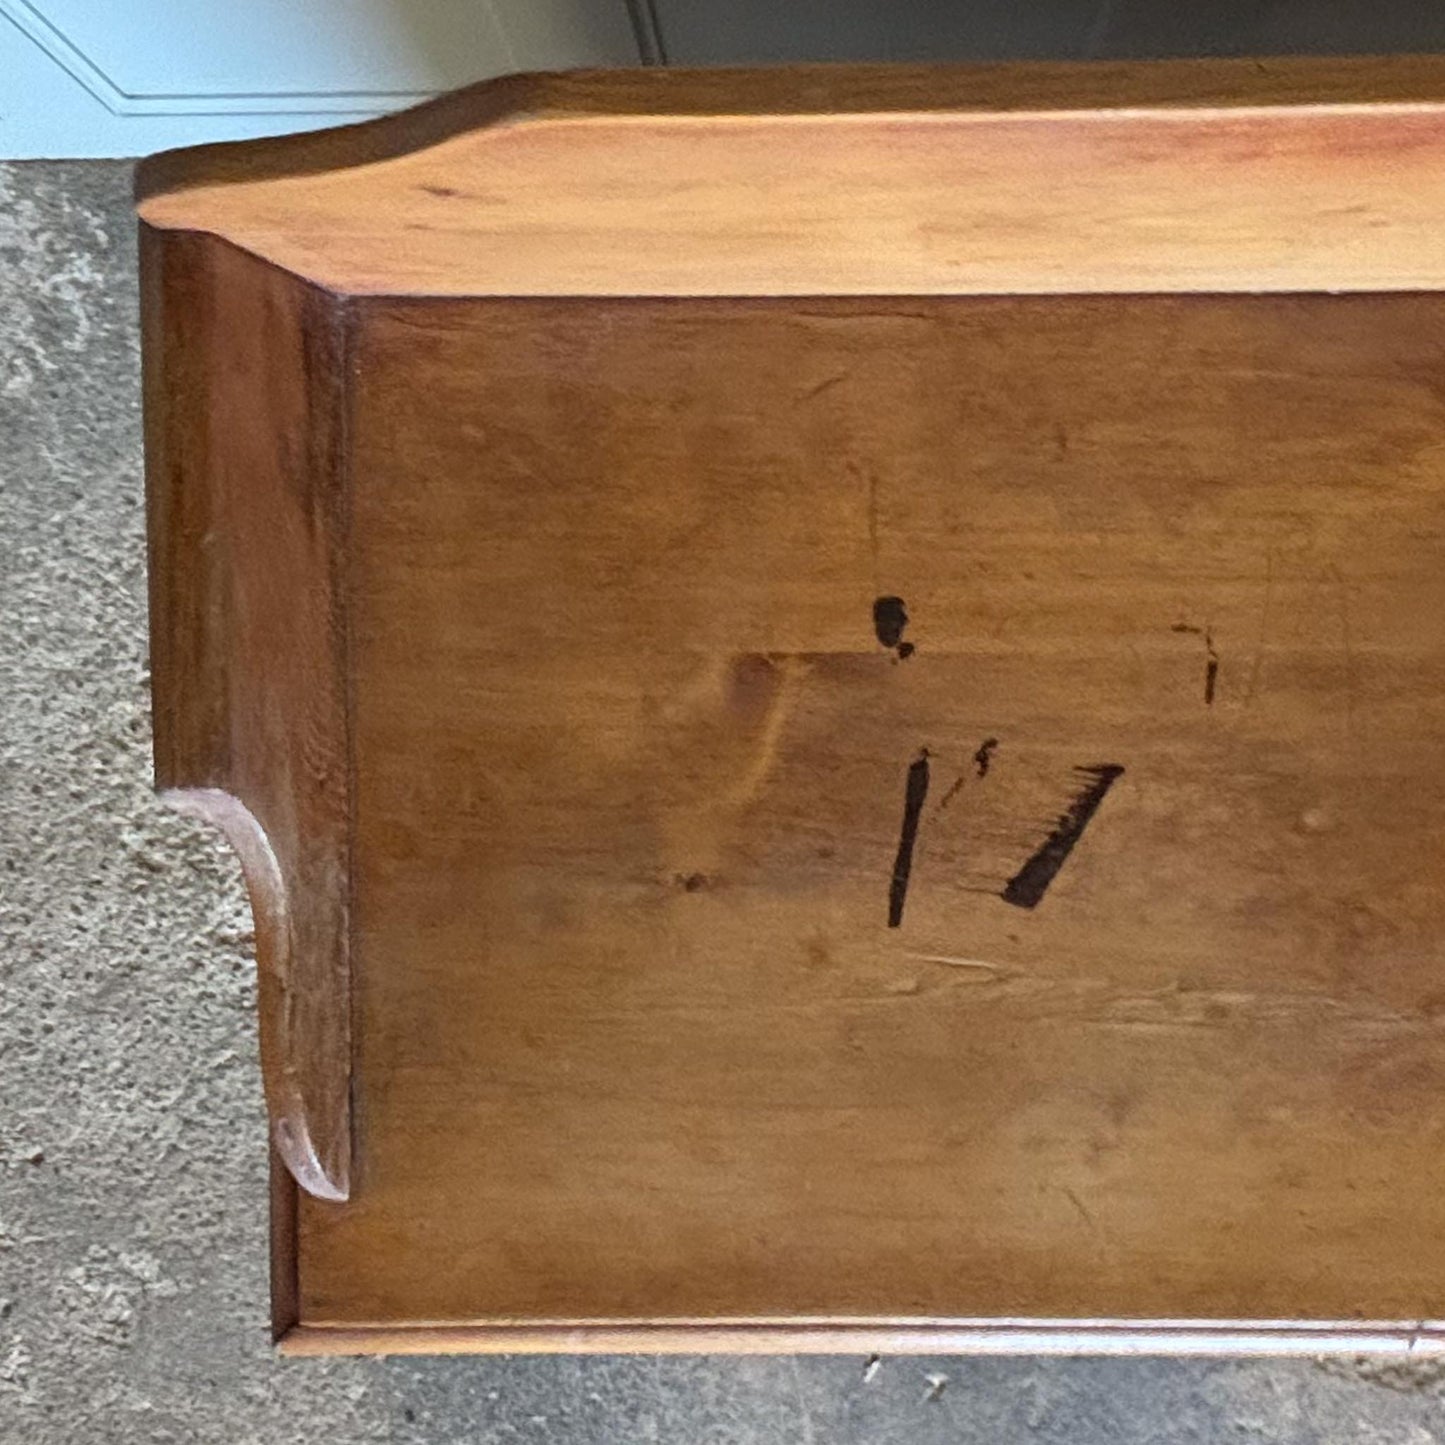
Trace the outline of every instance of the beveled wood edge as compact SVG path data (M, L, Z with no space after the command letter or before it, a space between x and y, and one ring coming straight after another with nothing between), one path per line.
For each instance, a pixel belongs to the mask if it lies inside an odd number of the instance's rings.
M1445 59L1429 55L1355 56L1337 57L1195 58L1136 61L1038 61L919 65L816 64L757 68L635 68L514 74L482 81L386 116L310 132L173 149L139 160L134 177L135 202L194 188L308 175L399 158L468 132L565 119L621 117L794 116L841 114L1006 114L1172 110L1196 108L1266 109L1284 105L1390 107L1445 102Z
M502 1323L492 1325L360 1327L297 1324L277 1339L278 1349L287 1356L502 1353L563 1354L616 1354L1093 1355L1215 1355L1308 1356L1324 1354L1378 1354L1414 1357L1445 1354L1445 1322L1121 1320L1000 1320L828 1322L815 1320L789 1321Z

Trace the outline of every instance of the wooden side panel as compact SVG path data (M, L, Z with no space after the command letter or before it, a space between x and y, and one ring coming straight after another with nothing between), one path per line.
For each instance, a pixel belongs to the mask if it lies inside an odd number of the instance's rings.
M1238 1320L1419 1321L1445 1316L1445 996L1440 977L1445 879L1445 300L1415 296L363 303L356 336L354 590L358 1184L348 1205L301 1204L302 1326L567 1322L1194 1320Z
M343 576L344 317L337 301L212 237L143 230L146 419L156 783L170 800L222 827L240 855L256 921L263 1067L275 1146L303 1187L323 1197L343 1198L349 1187L348 783Z

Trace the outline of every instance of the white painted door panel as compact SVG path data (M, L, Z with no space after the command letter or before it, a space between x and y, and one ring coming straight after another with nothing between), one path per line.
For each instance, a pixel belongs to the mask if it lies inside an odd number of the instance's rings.
M627 0L171 0L0 0L0 157L131 155L175 145L302 129L380 113L489 76L517 70L637 63L639 57Z

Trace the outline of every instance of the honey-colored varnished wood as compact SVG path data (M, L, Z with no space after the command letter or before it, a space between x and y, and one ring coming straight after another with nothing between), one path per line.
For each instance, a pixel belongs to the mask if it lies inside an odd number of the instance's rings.
M276 1329L291 1350L1435 1350L1444 1338L1445 942L1445 295L1380 287L1435 284L1438 63L1301 64L522 80L339 135L163 158L143 177L158 777L233 832L257 903L265 1070L281 1162L273 1202ZM989 234L917 259L967 211Z
M1445 1074L1438 953L1445 744L1445 479L1435 367L1445 345L1445 299L1361 298L366 304L358 314L353 469L359 1167L353 1203L302 1209L301 1318L318 1323L577 1318L1430 1318L1445 1312L1432 1270L1445 1209L1428 1154ZM1111 784L1051 882L1018 881L1107 771ZM877 633L877 599L898 597L909 620L892 648ZM915 801L918 815L899 908L900 845Z
M156 783L170 802L222 829L240 857L255 918L263 1069L276 1150L305 1187L323 1198L345 1198L350 1176L350 990L345 625L338 588L344 557L341 326L326 297L284 272L195 234L145 235L143 241L148 499Z
M1202 61L911 68L818 67L764 72L601 73L492 82L409 113L321 137L216 147L159 159L141 170L142 214L155 227L207 229L328 288L349 293L453 295L973 294L977 293L1431 288L1445 284L1438 234L1445 225L1445 87L1438 59Z

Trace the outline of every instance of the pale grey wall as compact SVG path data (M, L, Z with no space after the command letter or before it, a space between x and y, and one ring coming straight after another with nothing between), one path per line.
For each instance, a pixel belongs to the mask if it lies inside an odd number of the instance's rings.
M638 63L638 48L627 0L224 0L0 0L0 157L132 156L170 147L338 125L417 102L440 91L513 71Z
M914 60L1305 53L1377 53L1445 50L1445 5L1438 0L1208 0L1208 4L1172 0L786 0L653 0L669 60L683 64L768 63L791 60Z

